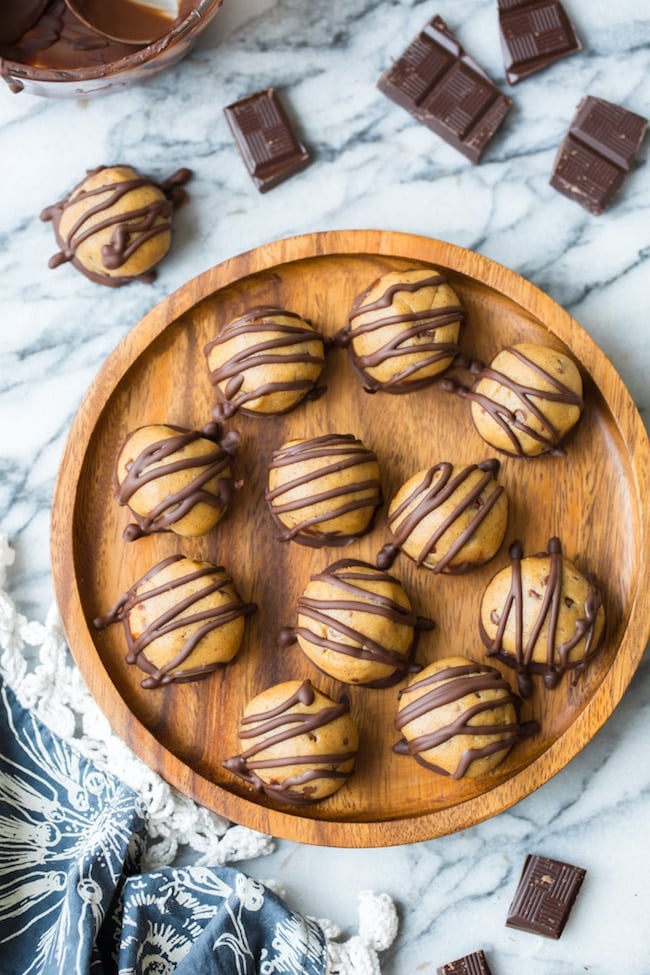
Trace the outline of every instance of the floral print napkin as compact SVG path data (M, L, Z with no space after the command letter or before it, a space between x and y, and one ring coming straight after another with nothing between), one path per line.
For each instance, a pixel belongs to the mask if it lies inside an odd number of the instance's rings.
M0 682L0 968L5 975L138 975L175 973L179 975L247 975L279 972L298 975L324 975L327 965L326 934L317 923L293 911L271 891L232 867L172 867L140 874L139 865L146 829L146 814L136 793L48 730L33 714L22 708L10 687Z

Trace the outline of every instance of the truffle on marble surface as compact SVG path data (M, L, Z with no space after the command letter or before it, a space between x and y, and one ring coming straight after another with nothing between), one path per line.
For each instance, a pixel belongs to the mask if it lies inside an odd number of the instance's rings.
M92 171L61 200L41 211L41 220L52 222L56 239L60 249L48 262L51 269L68 262L95 283L115 287L125 285L136 280L151 283L156 277L155 267L167 254L171 246L173 210L187 197L183 186L192 176L190 169L180 169L162 183L158 183L127 165L100 166Z

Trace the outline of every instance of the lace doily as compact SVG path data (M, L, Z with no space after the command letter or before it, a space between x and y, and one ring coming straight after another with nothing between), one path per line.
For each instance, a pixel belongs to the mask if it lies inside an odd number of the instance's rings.
M70 655L57 607L51 606L44 623L29 620L19 612L5 589L7 572L16 557L6 534L0 532L0 675L13 690L23 708L31 712L53 732L99 766L113 772L117 767L121 779L141 797L147 811L148 835L142 865L143 870L154 870L172 864L184 846L194 851L196 865L217 866L270 854L274 846L272 837L232 823L181 794L145 765L113 731L93 699ZM328 919L317 919L327 937L330 975L381 975L378 954L391 946L399 928L395 905L387 894L362 891L359 895L359 934L340 943L341 930Z

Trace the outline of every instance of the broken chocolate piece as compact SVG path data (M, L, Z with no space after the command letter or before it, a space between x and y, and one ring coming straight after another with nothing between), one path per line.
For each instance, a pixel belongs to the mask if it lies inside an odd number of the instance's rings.
M487 962L484 952L480 950L450 963L445 964L437 969L437 975L491 975L491 971Z
M580 102L574 118L555 159L550 185L567 197L579 203L597 217L611 204L632 165L634 157L642 142L648 125L647 119L613 103L588 95Z
M377 85L380 91L476 164L503 121L512 103L468 55L440 17L436 16L425 27L393 65L380 78Z
M237 147L250 175L260 192L265 192L306 167L311 160L309 152L296 137L289 119L274 89L269 87L226 107L224 113L235 139Z
M499 28L507 82L512 85L554 63L558 60L581 50L582 46L562 4L557 0L498 0Z
M583 868L537 855L528 855L506 920L506 926L557 940L561 936L586 874Z

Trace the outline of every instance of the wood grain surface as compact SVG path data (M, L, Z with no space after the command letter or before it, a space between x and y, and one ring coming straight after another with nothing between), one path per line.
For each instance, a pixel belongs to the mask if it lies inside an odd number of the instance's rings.
M230 259L185 284L133 328L98 373L72 425L53 499L51 553L56 594L72 653L94 697L116 731L144 761L184 793L235 822L278 836L315 844L348 847L393 845L445 835L493 816L538 788L573 758L604 723L624 693L644 651L650 631L648 590L650 453L646 431L619 375L585 331L556 303L517 274L476 254L437 240L383 231L340 231L284 239ZM132 428L152 422L199 428L208 422L215 402L202 349L224 323L254 305L274 304L300 313L329 336L345 325L354 297L387 269L424 265L444 269L468 313L460 344L468 356L489 361L502 346L520 341L541 342L568 352L583 370L586 410L566 444L566 456L526 460L503 457L500 476L510 499L509 529L501 550L487 566L465 576L437 576L400 555L393 566L419 614L433 617L436 629L421 636L417 658L423 663L455 653L485 659L477 624L484 585L508 562L508 544L519 538L527 555L544 550L551 535L560 536L566 556L597 577L605 598L609 628L603 652L575 683L566 674L558 688L547 692L538 680L521 716L539 720L541 733L517 746L493 774L461 783L426 771L410 758L393 754L398 687L381 690L344 686L316 670L296 645L280 650L276 634L295 623L295 603L311 575L342 556L372 561L389 537L384 516L389 499L408 475L440 461L476 462L496 455L475 432L466 401L435 386L405 395L367 394L361 387L344 349L328 352L326 395L278 418L235 417L225 425L242 434L234 472L245 481L227 515L210 535L189 541L166 533L126 543L121 536L129 515L113 498L113 468L118 449ZM259 603L241 652L228 667L199 682L142 690L142 672L125 662L126 647L121 624L96 632L91 619L103 613L158 560L177 551L226 565L244 599ZM222 760L241 751L236 731L245 701L274 682L307 676L334 698L346 691L362 738L355 776L336 795L313 807L285 807L256 794L222 767ZM385 499L371 534L343 549L316 549L278 541L264 498L270 452L290 437L311 437L325 432L353 433L378 453Z

